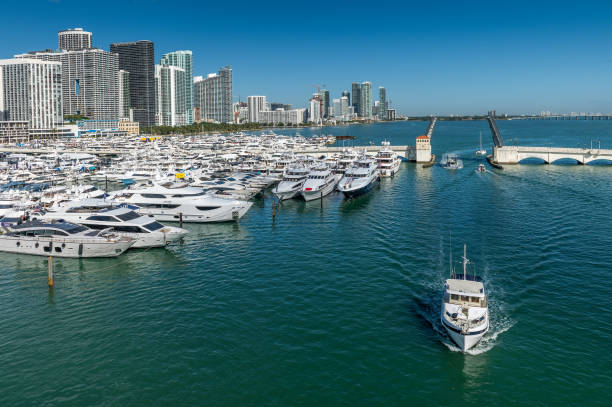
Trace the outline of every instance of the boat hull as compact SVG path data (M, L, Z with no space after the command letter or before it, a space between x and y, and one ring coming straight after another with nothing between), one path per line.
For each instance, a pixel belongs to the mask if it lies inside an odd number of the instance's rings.
M345 196L350 198L355 197L366 194L367 193L375 186L379 183L380 179L381 178L377 177L376 178L371 181L373 182L368 183L368 184L358 188L345 190L341 190L341 191Z
M336 183L332 182L327 185L323 188L315 191L311 190L310 191L306 190L302 190L301 193L305 201L310 201L314 200L319 199L326 196L332 192L336 188Z
M460 332L457 332L454 327L449 327L445 321L443 317L441 317L441 322L449 336L456 345L460 348L462 352L466 352L477 344L486 333L489 329L489 325L488 320L485 328L479 328L477 334L472 334L465 335Z
M67 258L85 258L108 257L114 257L118 256L127 250L134 244L133 240L124 239L117 241L105 241L101 239L95 242L88 242L84 240L72 242L47 238L39 238L27 239L14 237L0 238L0 252Z

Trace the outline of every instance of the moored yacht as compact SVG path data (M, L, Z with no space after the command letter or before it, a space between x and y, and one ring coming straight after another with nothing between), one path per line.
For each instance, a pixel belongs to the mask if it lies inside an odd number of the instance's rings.
M389 148L391 142L383 141L381 150L377 153L376 158L378 162L380 175L382 177L391 177L395 175L399 170L401 162L401 158L394 151Z
M369 191L380 181L380 176L377 161L364 155L345 171L344 175L338 184L337 189L345 194L345 196L351 197L363 194Z
M475 346L489 329L489 320L487 300L482 279L474 274L469 276L466 269L469 262L466 253L466 247L464 244L463 267L463 274L456 274L451 262L451 277L445 281L441 314L441 322L450 337L460 348L464 352Z
M106 230L101 231L74 224L62 222L54 223L27 222L12 227L8 233L0 235L0 251L13 253L73 258L108 257L116 257L124 252L133 245L135 241L128 237L113 234Z
M114 193L113 197L116 201L138 206L140 214L153 216L157 221L175 222L179 221L197 223L235 221L239 220L248 210L252 206L252 202L218 198L212 196L200 188L190 187L182 184L168 186L156 185L151 187L127 189Z
M282 179L272 191L272 192L280 201L293 198L299 195L305 182L308 177L310 171L306 166L300 165L290 165L285 168L284 174Z
M122 236L126 236L136 240L132 248L140 248L163 247L170 243L178 241L189 232L185 229L169 226L165 226L153 219L152 217L140 215L133 210L138 208L132 208L125 206L112 209L108 209L87 217L78 223L91 229L98 230L108 230Z
M339 180L340 175L335 174L329 167L318 167L311 169L307 178L302 187L301 194L306 201L309 201L322 198L332 192L335 188Z

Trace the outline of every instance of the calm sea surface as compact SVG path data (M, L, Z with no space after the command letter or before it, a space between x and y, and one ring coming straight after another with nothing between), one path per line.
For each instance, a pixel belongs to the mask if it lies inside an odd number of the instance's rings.
M334 193L320 202L283 202L273 222L271 197L258 201L239 224L187 225L191 232L184 244L145 251L131 251L115 260L55 260L55 290L48 292L45 258L3 254L0 269L0 405L126 406L130 405L289 406L457 405L461 403L503 406L610 405L612 322L610 317L612 248L612 166L518 165L477 175L479 131L490 151L491 137L486 122L438 123L432 140L434 154L459 153L465 168L455 171L404 163L401 172L364 197L349 201ZM460 354L442 331L438 318L442 284L448 273L448 231L453 232L454 256L459 257L464 241L477 270L484 276L490 299L491 330L470 354ZM499 121L499 127L508 144L578 146L600 139L602 148L612 148L612 121ZM324 129L335 135L354 134L362 144L388 139L393 144L412 144L427 126L426 122L381 124ZM320 134L309 130L298 130L303 135Z

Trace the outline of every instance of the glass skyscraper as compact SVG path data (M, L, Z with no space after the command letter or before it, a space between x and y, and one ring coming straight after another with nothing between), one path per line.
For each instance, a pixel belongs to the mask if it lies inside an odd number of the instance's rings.
M360 117L368 119L372 119L372 84L366 81L361 84L360 89L359 115Z
M152 41L138 41L134 42L120 43L111 44L110 51L119 55L119 69L129 72L130 98L130 105L133 115L133 120L138 122L141 127L149 127L155 125L156 112L155 93L155 78L154 45Z
M361 112L360 107L360 103L361 99L360 97L361 85L358 83L352 83L352 105L354 109L355 114L360 115Z
M187 116L187 124L192 124L194 120L193 115L194 100L193 83L193 58L192 51L188 50L178 51L164 54L160 61L160 65L171 66L175 66L181 68L185 71L185 109Z
M386 89L383 87L379 87L379 104L378 117L381 121L386 119L387 108L386 93Z

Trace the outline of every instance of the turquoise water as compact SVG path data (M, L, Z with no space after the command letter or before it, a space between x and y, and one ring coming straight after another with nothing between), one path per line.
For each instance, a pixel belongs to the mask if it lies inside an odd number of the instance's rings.
M432 142L435 155L456 151L464 160L464 169L452 172L438 166L428 169L406 162L395 179L386 179L370 194L348 202L335 193L320 202L283 202L273 221L271 199L259 200L239 224L189 225L191 233L182 246L130 252L115 260L55 260L55 288L51 294L46 285L46 258L1 254L0 305L3 315L0 342L0 405L204 405L208 406L429 405L609 405L611 323L607 313L612 292L610 281L612 230L609 219L612 166L518 165L480 175L474 171L480 160L473 155L481 129L488 149L491 141L486 122L438 123ZM468 255L484 277L489 294L492 329L470 355L459 353L443 332L438 321L442 282L448 273L448 231L453 230L454 255L459 257L463 241L468 244ZM574 146L598 138L603 148L612 146L612 121L574 122L499 121L505 140L516 138L520 144ZM394 144L407 144L426 129L426 123L393 123L350 127L361 143L388 139ZM325 132L345 135L348 128L333 128Z

